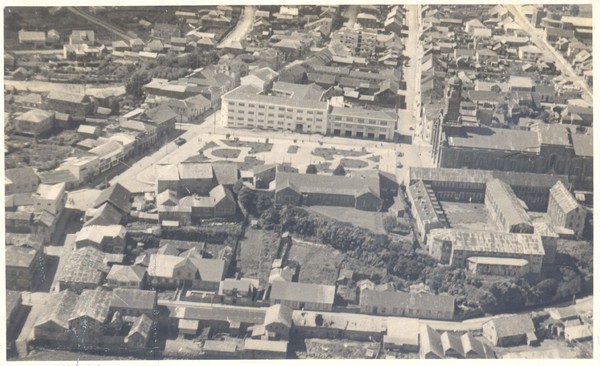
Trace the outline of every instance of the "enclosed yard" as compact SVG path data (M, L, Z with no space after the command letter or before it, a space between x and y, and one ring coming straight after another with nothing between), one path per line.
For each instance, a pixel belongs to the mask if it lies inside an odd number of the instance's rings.
M311 338L299 341L295 344L290 344L291 352L295 354L296 358L303 359L361 359L374 358L377 353L378 343L372 342L364 342L333 339L319 339Z
M226 149L217 149L212 151L211 153L212 155L217 157L224 158L235 159L239 157L241 151L238 149L228 149L224 148Z
M490 217L484 204L463 203L457 202L447 202L440 202L443 210L449 223L450 227L454 228L472 230L496 230L497 228L496 224Z
M370 230L378 234L386 234L385 230L383 226L383 219L387 213L381 212L374 212L358 210L350 207L322 206L311 206L307 208L314 212L339 221L351 223L353 225Z
M339 268L344 258L344 254L326 245L311 243L294 239L288 259L296 262L300 264L299 278L299 282L333 285L337 279Z
M261 287L267 284L273 260L276 259L277 251L280 239L279 235L273 231L259 230L248 227L243 237L240 241L239 264L238 262L239 269L243 277L259 278Z

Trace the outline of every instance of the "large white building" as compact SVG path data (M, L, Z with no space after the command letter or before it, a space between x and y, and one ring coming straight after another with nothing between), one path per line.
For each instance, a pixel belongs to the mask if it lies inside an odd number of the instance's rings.
M550 194L547 213L551 224L573 230L574 234L580 237L582 236L585 224L586 214L585 210L576 200L562 182L558 181L550 190Z
M297 131L295 132L328 134L336 136L364 138L375 140L393 140L397 122L397 116L395 110L375 110L358 107L331 107L327 99L328 90L323 89L315 84L303 85L284 82L275 82L269 91L265 91L257 85L243 85L227 93L222 97L221 118L223 126L233 128L253 128Z
M253 85L243 85L222 96L221 119L223 126L234 128L259 128L281 130L291 130L299 132L327 134L327 121L328 103L323 101L324 90L314 84L303 85L280 82L275 82L271 94L265 94L263 90Z

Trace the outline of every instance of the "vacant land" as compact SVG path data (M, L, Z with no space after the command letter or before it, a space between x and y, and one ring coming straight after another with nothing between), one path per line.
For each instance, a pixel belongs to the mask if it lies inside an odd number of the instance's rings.
M239 265L242 276L250 278L259 278L261 288L268 283L268 279L273 261L276 257L280 238L278 234L272 231L260 230L254 229L250 227L246 229L244 237L240 240L240 246Z
M449 202L443 201L441 204L449 223L450 227L471 230L496 230L497 228L495 223L489 216L484 204L478 204L454 202Z
M294 240L288 259L300 263L299 282L303 282L332 285L335 284L340 266L344 258L344 254L339 251L334 249L329 246Z
M64 159L70 156L82 156L84 152L69 146L60 145L49 140L44 140L45 143L36 143L32 140L29 140L29 147L25 148L16 143L17 139L12 139L16 142L12 145L15 149L5 156L5 168L28 167L28 166L38 168L42 171L55 169Z
M339 221L351 223L353 225L370 230L377 234L387 234L383 226L383 219L386 214L382 212L372 212L359 210L348 207L324 206L311 206L307 208L314 212Z
M363 342L346 340L330 339L318 339L310 338L297 343L303 343L305 344L292 345L291 351L300 359L358 359L373 358L376 353L377 344L372 342Z
M243 163L241 163L239 169L242 170L250 170L254 167L257 166L264 165L265 161L249 156L246 156Z

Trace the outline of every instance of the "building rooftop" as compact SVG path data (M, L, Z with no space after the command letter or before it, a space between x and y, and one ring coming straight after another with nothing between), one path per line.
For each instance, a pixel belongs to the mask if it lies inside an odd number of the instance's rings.
M112 297L110 300L110 307L146 311L152 311L156 305L157 297L156 291L125 288L115 288L112 292Z
M274 282L271 286L270 298L272 302L273 300L290 301L297 301L311 303L318 303L331 305L334 303L335 295L335 286L308 283L288 282Z
M36 194L38 198L49 200L58 200L65 190L65 183L60 183L56 184L39 184Z
M277 170L275 184L276 192L289 187L299 192L306 193L321 193L342 194L356 196L364 193L369 192L378 197L380 192L379 185L379 175L365 171L361 171L360 175L342 176L290 173Z
M436 207L438 202L434 195L431 197L423 181L419 180L408 187L408 193L413 201L413 205L419 216L419 219L424 223L433 223L442 221Z
M494 179L486 183L486 197L493 197L496 208L501 214L503 216L504 224L508 227L515 225L527 225L531 226L531 220L529 216L526 212L521 201L517 197L511 187L507 183L502 181L499 179Z
M507 129L483 127L477 127L465 126L460 129L460 134L450 135L447 137L449 146L459 147L500 150L520 152L539 153L539 144L536 132L511 129Z
M411 293L387 291L379 291L367 289L361 291L360 300L360 306L370 306L385 307L387 312L392 313L392 309L418 309L419 311L430 310L434 315L437 311L454 313L455 303L454 297L446 295L435 295L424 293Z
M106 278L108 280L131 283L132 282L141 282L146 274L146 269L143 267L135 265L127 265L113 264Z
M22 268L32 268L33 262L39 250L25 245L21 246L7 245L5 248L5 260L6 266Z
M244 350L265 351L272 352L287 353L288 341L277 341L257 339L246 338L244 342Z
M389 318L381 317L376 317L368 315L349 313L335 313L311 311L299 310L294 310L292 316L294 326L298 327L321 328L338 329L342 331L353 332L365 332L382 333L386 331Z
M38 326L48 322L53 322L55 323L64 329L69 329L69 325L68 322L72 312L76 305L79 297L74 293L68 290L57 293L50 293L49 298L46 302L45 307L49 311L44 312L36 319L35 326Z
M391 110L383 110L379 109L375 110L367 109L359 107L346 108L342 107L333 107L331 113L333 117L337 116L341 116L357 118L372 119L384 120L389 121L396 122L397 118L395 111Z
M401 317L387 317L387 332L384 336L384 343L390 343L408 345L419 346L419 327L420 321L417 319Z
M14 168L5 170L5 185L9 183L13 183L21 185L22 184L29 184L33 182L39 182L40 179L33 168L27 167L25 168Z
M108 271L104 263L104 253L92 247L85 247L74 251L70 254L63 268L57 275L58 282L90 284L98 285L104 277L104 273Z
M38 109L34 109L26 112L17 117L16 120L20 121L24 121L32 123L40 123L54 116L53 112L46 111Z
M494 318L488 321L493 323L498 338L508 337L513 336L536 332L535 331L535 327L530 316L526 314L520 315L506 316Z
M247 102L252 103L252 102L268 104L286 107L309 108L311 109L322 110L324 113L327 109L327 103L313 100L305 100L298 98L294 98L261 94L262 90L252 85L243 85L223 95L223 100L234 100L240 102Z
M449 229L433 229L430 233L430 237L436 240L447 240L452 242L453 250L460 250L487 253L496 253L520 255L537 255L542 256L546 253L543 248L541 237L535 234L506 233L502 232L484 231L469 230Z
M95 320L101 324L105 323L108 317L109 311L109 306L112 299L112 292L99 288L92 290L87 289L82 291L70 316L69 321L82 317L88 317Z
M570 212L579 208L579 204L567 188L562 182L557 182L550 190L550 196L555 199L557 203L560 207L562 211L566 212Z
M170 313L170 317L181 319L199 320L222 321L233 323L258 324L262 324L264 323L266 308L256 308L220 307L196 307L174 306L168 306Z

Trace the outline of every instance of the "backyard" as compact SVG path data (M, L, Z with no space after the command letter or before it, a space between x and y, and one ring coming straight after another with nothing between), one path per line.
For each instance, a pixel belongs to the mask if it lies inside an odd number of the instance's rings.
M270 274L272 263L276 256L280 238L278 234L272 231L259 230L248 227L243 237L240 242L240 250L238 267L243 277L254 278L258 278L260 282L260 286L265 286L268 282L268 278Z
M298 281L301 282L334 285L337 279L339 268L345 256L340 251L336 250L329 246L307 242L294 239L289 255L288 260L294 261L300 264L299 278Z
M329 218L344 222L347 222L355 226L367 229L377 234L387 234L383 226L383 219L387 213L381 212L374 212L359 210L348 207L324 206L311 206L306 209L325 216Z

